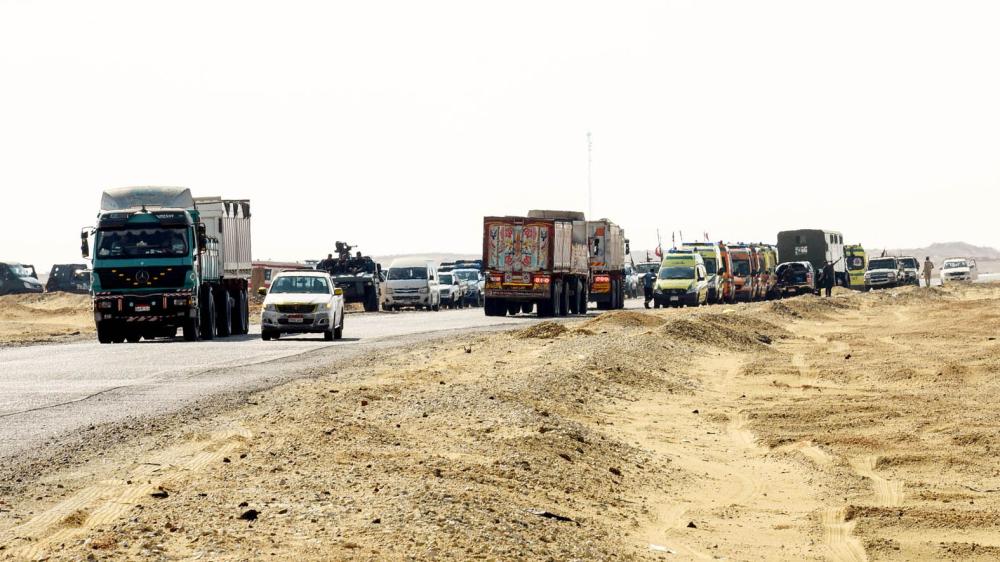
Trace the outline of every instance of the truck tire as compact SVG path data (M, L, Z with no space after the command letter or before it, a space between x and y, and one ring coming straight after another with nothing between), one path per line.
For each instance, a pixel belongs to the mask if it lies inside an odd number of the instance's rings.
M237 289L233 294L233 324L232 333L235 335L244 335L248 333L249 329L249 310L246 289Z
M376 290L372 287L366 291L365 295L364 308L365 312L377 312L379 308L378 297Z
M522 303L520 307L520 309L521 313L526 314L530 314L533 312L534 308L534 303L527 302L529 303Z
M199 326L197 318L188 318L184 320L183 329L183 337L185 341L197 341L199 337Z
M494 317L497 316L503 316L506 312L505 305L501 299L487 298L484 302L484 312L486 316Z
M141 334L134 332L127 332L125 335L125 340L130 343L136 343L140 342L142 338Z
M561 282L561 297L559 301L559 316L564 317L569 315L570 311L570 297L571 289L569 281L565 280Z
M221 288L216 291L217 294L215 299L216 305L216 312L217 326L216 333L218 337L229 337L232 333L232 304L228 289Z
M203 287L200 304L200 314L199 323L201 330L201 339L206 340L214 340L216 332L216 307L212 290L208 287Z
M516 302L509 302L506 306L506 313L513 316L518 314L521 310L521 305Z
M113 327L107 322L98 322L96 327L98 340L100 344L109 344L113 342Z

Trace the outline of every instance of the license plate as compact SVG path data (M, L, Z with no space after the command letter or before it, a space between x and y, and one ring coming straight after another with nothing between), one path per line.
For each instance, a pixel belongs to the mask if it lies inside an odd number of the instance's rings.
M136 305L135 310L138 312L149 312L150 310L150 305Z
M670 299L672 301L679 301L679 297L677 296L671 296Z
M291 316L287 318L290 323L302 323L303 321L303 317L301 316Z
M511 284L531 284L531 273L516 273L506 272L504 275L504 283Z

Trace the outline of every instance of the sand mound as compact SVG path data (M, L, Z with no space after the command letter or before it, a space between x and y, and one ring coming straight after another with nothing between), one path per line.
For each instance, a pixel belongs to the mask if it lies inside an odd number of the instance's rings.
M767 348L775 339L787 337L788 333L784 329L763 320L735 314L707 314L702 316L675 319L663 326L662 333L672 338L695 344L732 350L750 351Z
M88 315L92 310L91 297L86 294L76 294L56 292L52 293L20 295L10 295L0 296L0 320L23 319L41 316L51 317L58 316L73 316L81 314Z
M557 337L567 332L567 328L561 324L549 321L545 321L515 332L515 337L522 339L547 339Z
M632 311L614 311L602 314L596 318L589 320L582 324L582 328L594 330L595 329L610 327L633 328L646 328L660 326L664 324L664 319L647 313Z
M764 309L786 318L807 319L827 319L842 311L853 308L852 304L847 301L853 294L846 294L842 297L830 298L818 297L811 295L806 295L769 303Z

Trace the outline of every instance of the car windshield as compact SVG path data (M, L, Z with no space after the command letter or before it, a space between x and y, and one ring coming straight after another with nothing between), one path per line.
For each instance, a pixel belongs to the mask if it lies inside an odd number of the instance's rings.
M655 263L645 263L639 264L636 267L639 272L643 274L651 272L656 273L659 269L660 265Z
M464 281L478 281L479 276L477 271L468 270L466 271L455 271L453 272L455 276Z
M749 260L733 260L734 275L741 276L746 276L750 274L750 264Z
M388 276L388 280L427 280L427 267L395 267L389 269Z
M915 269L919 269L918 261L914 258L903 258L899 260L900 266L904 268Z
M694 266L672 266L668 265L660 269L659 276L660 279L694 279Z
M188 255L188 247L184 230L180 229L156 228L146 229L110 230L98 232L96 255L101 258L177 257L184 257Z
M945 269L961 268L968 267L968 263L964 260L949 260L945 261L942 267Z
M15 276L20 277L31 277L31 271L24 267L18 264L11 264L7 266Z
M716 258L704 258L704 263L707 275L712 275L716 274Z
M874 259L869 261L869 270L884 269L897 269L897 263L895 259Z
M279 276L271 283L270 293L291 293L330 294L329 284L326 278L316 276Z
M442 273L439 277L439 283L444 284L454 284L454 279L452 273Z
M848 269L854 271L863 270L865 266L864 257L862 256L848 256L847 261Z

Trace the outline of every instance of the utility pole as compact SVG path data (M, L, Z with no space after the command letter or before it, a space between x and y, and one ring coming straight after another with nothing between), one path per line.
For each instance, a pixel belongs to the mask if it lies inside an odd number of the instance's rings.
M593 220L592 201L592 136L590 131L587 131L587 138L588 162L587 178L588 192L588 219Z

